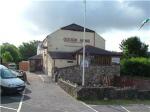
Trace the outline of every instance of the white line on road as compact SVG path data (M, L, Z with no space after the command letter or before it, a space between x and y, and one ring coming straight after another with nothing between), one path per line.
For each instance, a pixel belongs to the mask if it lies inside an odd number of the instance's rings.
M17 109L8 107L2 106L0 106L0 108L5 108L6 109L13 110L17 111Z
M22 94L22 96L18 107L17 112L20 112L22 105L25 93L25 89Z
M44 78L40 75L38 75L41 79L44 83Z
M96 105L90 104L90 106L98 106L100 105Z
M121 108L122 108L128 112L131 112L125 108L126 107L121 106Z
M83 102L81 102L81 103L89 108L95 112L100 112L96 110L85 103Z

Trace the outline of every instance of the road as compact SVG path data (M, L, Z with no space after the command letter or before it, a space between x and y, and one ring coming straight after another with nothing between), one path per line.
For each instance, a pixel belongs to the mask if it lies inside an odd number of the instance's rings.
M1 99L1 111L4 112L150 112L150 106L148 105L127 105L123 106L117 105L119 106L109 105L88 105L82 102L78 101L69 95L64 91L55 83L52 82L47 76L43 74L39 74L27 73L29 85L28 83L27 86L25 90L22 94L18 94L6 96L2 96Z

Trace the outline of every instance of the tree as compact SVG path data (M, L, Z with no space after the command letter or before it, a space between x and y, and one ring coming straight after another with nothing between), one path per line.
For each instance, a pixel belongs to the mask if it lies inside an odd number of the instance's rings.
M4 63L12 62L13 61L13 57L11 56L10 52L7 51L2 54L2 58Z
M134 36L136 37L131 37L127 39L122 41L120 45L120 48L123 52L123 56L126 57L147 57L148 48L148 44L147 46L146 44L141 42L141 41L138 37Z
M17 63L19 62L21 58L20 55L18 48L12 44L7 43L3 43L1 46L1 55L5 55L4 54L9 57L12 57L12 60L10 61Z
M31 41L28 43L23 43L23 44L19 46L19 50L22 58L24 60L29 60L27 59L33 56L36 55L37 51L37 46L39 42L40 41L37 41L33 40L35 41Z

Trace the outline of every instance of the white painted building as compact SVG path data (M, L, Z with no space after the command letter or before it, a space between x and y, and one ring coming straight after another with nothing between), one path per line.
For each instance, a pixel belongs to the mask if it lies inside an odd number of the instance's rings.
M37 48L37 55L42 54L43 54L43 49L41 45L42 45L42 42L39 42Z
M83 35L83 27L79 25L75 24L72 24L61 28L54 32L48 35L43 41L42 46L44 50L43 51L43 68L46 74L51 75L54 67L61 68L75 65L80 64L80 62L82 59L82 53L78 53L78 55L77 56L77 52L82 49ZM99 35L94 31L89 29L86 29L85 40L85 45L88 46L87 49L98 49L95 51L101 52L105 51L105 40ZM107 51L105 52L109 52L109 53L111 52ZM89 47L90 46L92 47Z

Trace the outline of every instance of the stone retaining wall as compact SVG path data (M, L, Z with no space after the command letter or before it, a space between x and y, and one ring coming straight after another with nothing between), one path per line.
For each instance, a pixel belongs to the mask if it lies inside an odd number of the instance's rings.
M90 66L90 67L85 69L85 85L98 85L100 84L101 76L109 76L109 78L113 78L114 75L119 76L120 76L120 66L118 65L114 65L110 66ZM73 67L68 67L59 69L59 74L60 78L65 79L63 80L68 80L79 85L81 85L82 79L82 68L79 66L71 66ZM113 82L109 82L110 84Z
M58 81L59 86L63 89L68 93L74 97L78 99L84 100L91 99L150 99L150 89L149 91L147 90L148 91L134 89L128 88L124 89L120 89L115 87L84 87L78 86L71 84L68 82L61 80Z

